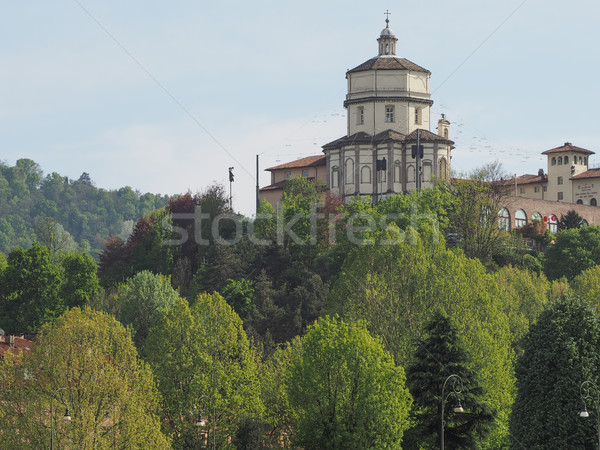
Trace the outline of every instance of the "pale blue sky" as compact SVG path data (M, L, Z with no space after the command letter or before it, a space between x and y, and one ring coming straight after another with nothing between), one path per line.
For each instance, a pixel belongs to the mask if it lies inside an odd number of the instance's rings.
M143 191L170 194L201 190L215 181L227 184L227 167L235 166L234 209L249 215L254 209L255 155L261 152L261 169L299 157L320 153L322 145L345 134L345 71L375 55L386 8L391 11L390 24L398 39L398 54L432 71L433 124L443 111L452 123L451 137L456 143L452 163L454 170L464 171L499 158L511 172L534 173L546 165L539 152L569 142L600 153L597 105L600 95L597 84L600 4L586 0L568 2L533 0L469 0L414 2L301 1L201 2L174 0L167 2L146 1L34 0L0 3L0 158L10 164L25 156L39 162L46 174L55 171L74 178L87 171L99 187L110 189L128 185ZM269 183L269 174L261 171L261 186Z

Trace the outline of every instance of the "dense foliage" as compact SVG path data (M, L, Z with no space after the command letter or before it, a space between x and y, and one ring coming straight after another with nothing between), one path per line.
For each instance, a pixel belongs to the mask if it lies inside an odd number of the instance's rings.
M593 421L585 421L578 415L581 404L579 385L587 379L598 385L600 369L600 320L596 311L587 304L576 299L567 297L541 314L536 324L532 326L524 344L524 352L516 364L517 391L511 419L511 439L515 448L539 449L568 449L579 448L592 449L597 448L597 435Z
M88 173L84 173L76 180L67 178L57 173L44 175L39 165L30 159L19 159L13 167L0 162L0 252L8 252L18 247L28 248L36 239L37 229L43 225L45 218L49 218L62 225L78 245L79 249L92 255L104 249L104 241L111 236L128 235L134 222L155 210L165 206L168 200L166 196L138 192L129 187L125 187L112 191L96 188Z
M13 356L9 351L0 362L0 396L0 419L2 423L2 449L49 448L50 434L49 425L52 400L55 448L95 449L100 448L146 448L149 442L156 449L170 448L170 443L161 431L158 412L159 398L150 369L140 360L127 330L112 317L89 309L74 308L51 325L46 325L37 340L34 351ZM62 420L67 407L73 419L69 422Z
M233 213L221 185L170 199L166 207L126 208L142 217L134 223L119 215L127 230L112 232L96 264L69 224L54 214L36 215L34 232L9 253L0 253L0 325L9 333L61 329L66 319L96 323L121 342L135 343L145 364L130 355L125 359L146 373L150 367L159 392L144 378L151 401L151 415L160 409L162 431L177 449L212 446L256 449L301 446L305 448L435 448L439 442L438 409L441 386L450 372L463 377L465 415L458 417L447 411L447 448L507 449L510 444L508 427L515 397L515 361L537 360L534 352L548 352L546 341L532 337L543 316L566 294L575 294L584 302L599 308L598 227L574 228L543 236L545 224L530 226L532 233L509 233L499 230L495 213L503 192L483 174L475 179L387 198L375 205L360 196L345 204L305 178L289 179L277 210L263 201L254 220ZM94 189L88 175L79 180L57 183L37 176L35 163L20 160L13 174L28 173L36 196L55 188L63 205L81 205L81 212L94 207L83 193L109 197L114 194ZM5 358L6 373L21 374L20 387L37 385L23 378L23 363L43 359L44 332L25 356ZM23 421L30 414L39 425L48 398L32 387L30 397L22 397ZM99 382L93 364L100 365L100 356L81 373L89 378L97 398L113 399L113 387ZM581 350L592 363L597 357L594 346L582 350L563 333L570 345L569 364L575 364ZM81 326L73 328L78 353L85 354L88 332ZM15 392L0 388L0 405L14 406ZM105 414L102 439L118 432L112 427L113 413ZM558 372L553 380L560 387L574 373ZM34 427L31 442L43 447L43 433ZM521 388L533 367L517 370ZM58 352L56 357L77 363L80 356ZM546 256L525 246L524 239L548 252ZM69 428L60 427L61 439L73 439ZM532 436L532 449L546 438ZM118 357L105 349L107 363ZM126 195L134 204L145 196ZM581 375L594 380L588 366ZM559 417L548 416L550 429ZM589 429L580 432L585 446ZM103 334L113 348L122 348Z
M364 449L397 448L409 423L408 415L412 399L406 387L404 369L396 366L391 355L384 350L379 340L373 338L362 324L347 324L335 318L324 317L311 326L302 340L300 350L293 356L288 374L288 388L289 402L295 413L294 418L296 432L294 441L303 449L334 449L357 448Z

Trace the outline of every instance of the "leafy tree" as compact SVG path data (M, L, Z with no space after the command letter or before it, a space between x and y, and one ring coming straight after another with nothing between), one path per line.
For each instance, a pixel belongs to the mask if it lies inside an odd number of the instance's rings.
M448 449L463 448L475 449L480 448L480 443L490 431L494 415L486 403L482 399L482 389L478 385L478 377L469 367L468 357L457 330L450 318L441 313L436 313L426 328L428 337L417 349L413 364L407 368L407 384L414 399L413 412L415 424L407 434L407 440L410 448L435 448L440 441L441 388L449 375L457 375L461 378L463 389L459 396L465 409L465 413L455 413L453 410L454 398L446 403L445 418L445 444ZM450 388L445 394L451 392Z
M57 261L63 252L74 250L76 245L71 235L58 223L49 217L45 217L36 227L38 242L47 248L53 261Z
M558 229L561 230L576 228L581 228L585 220L574 210L569 210L566 215L561 215L558 224Z
M227 284L223 289L221 293L228 303L244 321L255 307L255 293L252 284L249 280L243 278L238 281L229 279Z
M472 370L479 375L484 393L483 399L498 415L488 440L499 446L506 437L506 427L514 390L513 362L514 356L513 341L503 299L499 296L494 278L477 259L469 259L458 249L447 249L435 234L418 233L410 227L404 232L391 225L388 230L375 235L375 245L356 248L345 261L339 277L330 293L326 312L337 312L346 320L365 320L370 332L381 337L386 349L393 354L397 363L404 366L410 364L419 343L426 338L424 331L434 312L440 309L451 317L461 317L460 321L456 324L463 339Z
M294 440L303 448L309 449L374 448L398 447L408 424L408 414L412 400L405 386L405 377L403 369L395 365L392 356L383 349L381 342L370 335L363 324L347 324L336 318L325 317L311 326L302 343L300 351L292 360L287 377L289 401L293 409L296 432Z
M62 281L59 294L64 303L67 308L71 308L77 306L81 307L88 304L93 296L99 291L100 287L97 276L97 267L95 262L89 255L82 253L71 253L64 256L60 262L62 270Z
M154 448L164 449L170 448L169 442L161 432L158 411L159 397L149 368L139 360L128 332L113 317L88 309L74 308L51 325L45 325L31 353L14 356L9 351L0 362L0 372L4 374L0 381L0 419L2 423L2 447L8 449L33 448L49 448L50 434L48 430L51 400L54 396L54 435L56 447L85 449L108 448L146 448L150 442ZM68 424L60 419L64 407L61 402L61 393L67 402L72 419Z
M541 449L569 449L578 448L593 449L597 447L595 424L581 419L578 413L580 405L579 386L582 381L589 380L598 384L598 374L600 370L600 322L596 312L587 303L566 297L541 314L536 324L532 326L524 342L524 352L518 360L516 366L517 392L510 423L511 437L514 448Z
M548 292L550 285L543 274L537 275L527 270L523 270L508 266L504 266L494 274L496 284L497 296L502 302L504 311L508 319L513 341L513 347L518 354L521 350L520 346L521 341L528 331L530 326L536 321L539 315L548 304Z
M209 425L206 430L212 442L213 436L213 424L216 430L216 439L222 446L235 435L241 419L247 417L260 417L263 407L259 397L258 370L259 361L257 353L251 346L243 329L241 320L220 294L200 294L191 308L184 299L178 299L175 305L158 316L145 343L145 354L156 376L164 400L165 429L173 438L175 448L196 448L201 445L202 438L198 429L194 424L200 408L204 405L209 417Z
M64 312L65 304L59 296L61 281L60 269L52 263L50 255L46 248L36 243L28 250L17 248L9 253L6 268L2 271L0 283L0 309L1 313L0 326L8 332L15 333L35 332L46 322L54 319Z
M585 270L575 277L570 284L570 289L576 297L590 304L600 313L600 266L597 265Z
M547 251L544 266L544 271L547 277L551 280L557 279L564 276L569 279L572 279L584 270L592 267L600 263L600 227L596 226L589 226L581 228L569 229L562 231L557 234L555 244L550 246Z
M154 274L148 271L143 271L138 273L121 285L119 289L117 303L117 317L123 325L131 328L134 341L138 349L142 348L153 322L158 314L174 305L179 296L177 292L171 287L170 278L167 276Z

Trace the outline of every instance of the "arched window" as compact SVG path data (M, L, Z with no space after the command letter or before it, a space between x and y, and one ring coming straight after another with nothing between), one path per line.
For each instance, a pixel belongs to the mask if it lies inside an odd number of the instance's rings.
M423 165L423 176L422 180L426 182L427 182L431 181L432 167L431 162L424 162Z
M582 199L578 199L576 202L576 204L583 205L583 201Z
M593 197L590 201L590 205L593 206L597 206L597 200L594 198Z
M556 165L556 158L554 157L552 157L551 161L551 165L554 166Z
M566 156L564 158L564 163L565 165L569 163L569 158L570 157Z
M439 175L440 179L445 180L447 179L447 163L446 158L442 157L439 162Z
M547 225L548 229L552 234L556 234L558 230L558 219L556 215L554 214L549 214L547 217Z
M407 168L407 181L408 183L415 182L415 168L413 165L409 165Z
M346 184L354 184L354 162L352 158L347 158L345 164L345 174Z
M510 231L510 215L509 211L505 208L501 208L498 212L498 227L502 230L506 231Z
M539 222L543 221L543 217L542 216L539 212L536 212L532 214L531 221L534 222Z
M371 168L368 166L363 166L361 169L361 183L371 183Z
M339 185L339 168L334 166L332 169L331 176L331 184L332 188L337 188Z
M394 163L394 182L399 183L401 182L401 162L398 160L397 159Z
M558 159L558 165L562 165L563 163L562 156L559 156Z
M580 227L587 226L589 225L588 221L586 219L582 219L580 223Z
M583 160L583 164L586 165L587 165L587 157L584 157Z
M524 210L520 209L516 211L515 216L515 227L518 228L525 226L527 223L527 216Z

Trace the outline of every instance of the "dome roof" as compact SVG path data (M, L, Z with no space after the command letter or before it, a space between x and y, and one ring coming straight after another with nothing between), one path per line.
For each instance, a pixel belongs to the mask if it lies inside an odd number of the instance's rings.
M390 37L394 38L395 36L393 30L387 26L381 32L380 37Z

